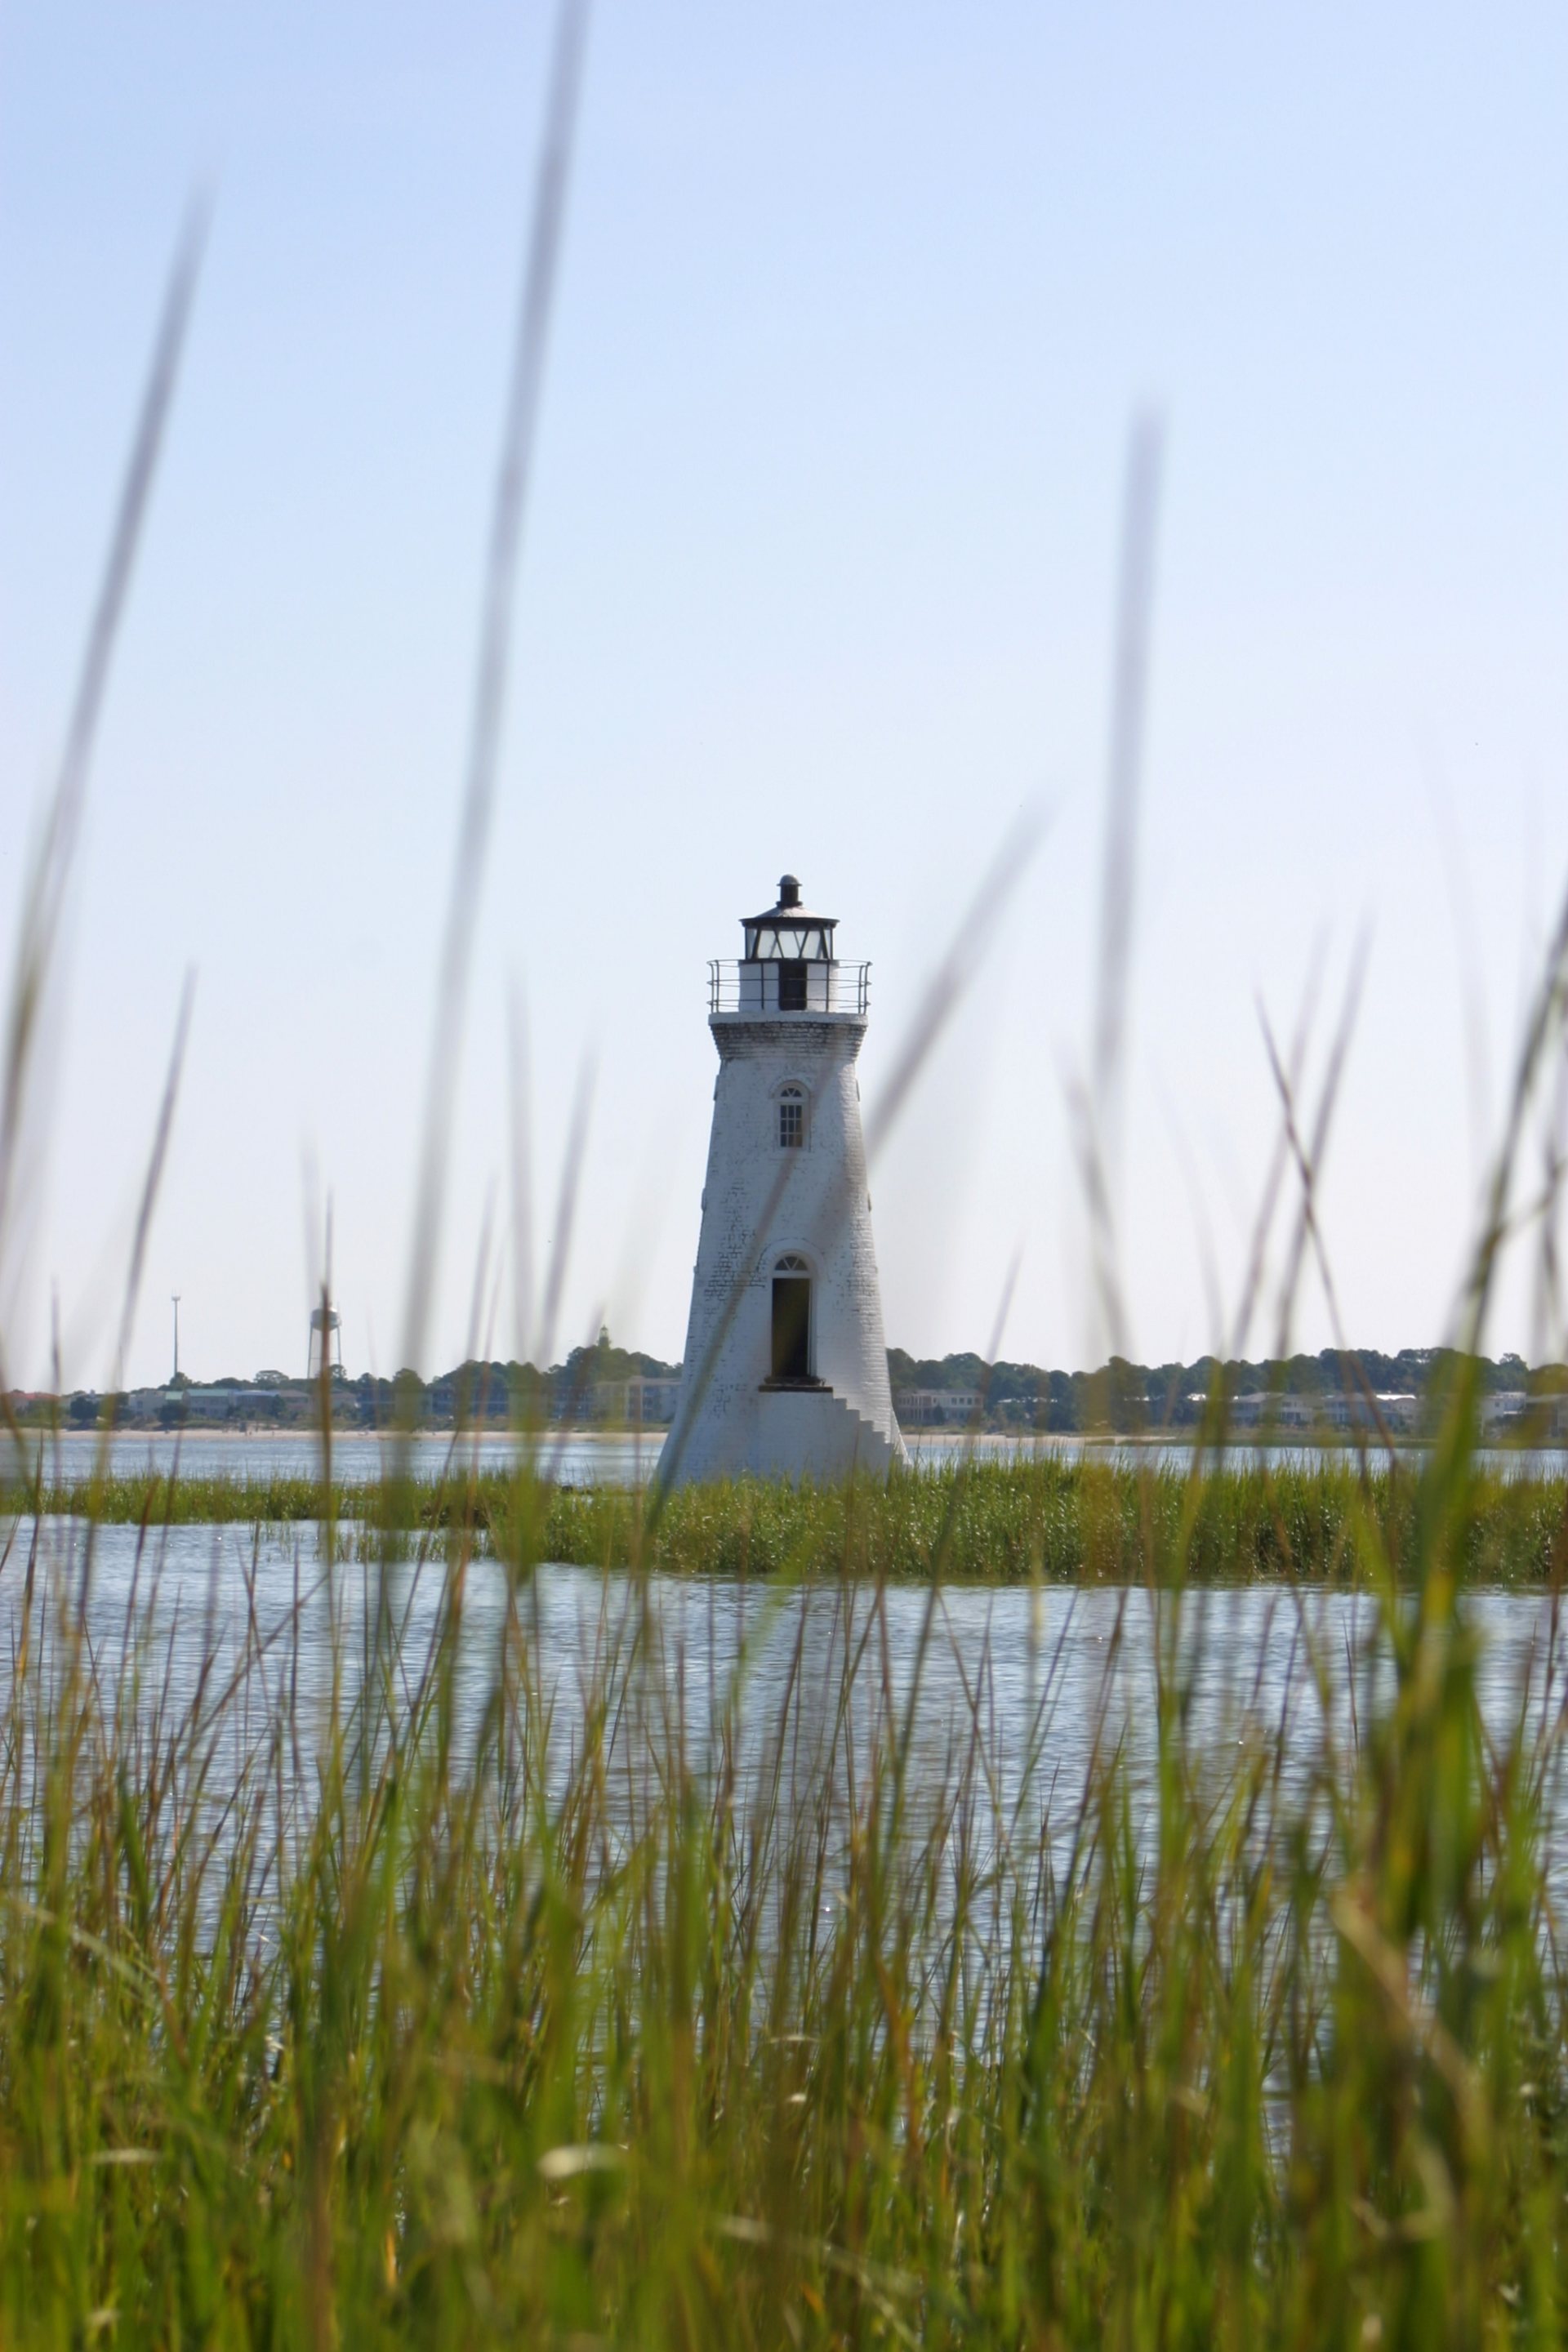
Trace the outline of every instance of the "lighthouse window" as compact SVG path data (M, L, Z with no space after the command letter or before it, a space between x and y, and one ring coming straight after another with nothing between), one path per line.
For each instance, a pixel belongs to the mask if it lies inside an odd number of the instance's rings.
M746 959L775 961L830 960L830 928L820 924L791 927L766 922L743 926Z
M781 1093L778 1102L778 1142L782 1149L800 1149L805 1139L805 1099L803 1090L796 1087L786 1087Z

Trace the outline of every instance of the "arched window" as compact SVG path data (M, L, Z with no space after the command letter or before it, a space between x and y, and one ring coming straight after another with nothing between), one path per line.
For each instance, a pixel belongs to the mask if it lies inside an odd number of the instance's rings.
M777 1097L777 1141L780 1149L801 1149L805 1145L806 1101L805 1088L792 1082L779 1089Z

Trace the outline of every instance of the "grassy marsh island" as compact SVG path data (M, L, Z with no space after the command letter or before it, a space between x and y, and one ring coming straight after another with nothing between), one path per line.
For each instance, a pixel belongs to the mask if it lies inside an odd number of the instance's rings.
M833 1577L983 1582L1361 1582L1416 1572L1421 1465L1333 1453L1310 1463L1251 1460L1188 1471L1172 1465L1037 1456L973 1459L838 1487L744 1479L676 1490L650 1512L646 1496L616 1486L562 1486L534 1475L459 1465L445 1479L409 1478L391 1500L382 1483L322 1485L310 1476L141 1473L11 1487L0 1499L7 1509L153 1528L206 1524L282 1527L331 1520L359 1531L396 1528L405 1541L433 1535L522 1567L534 1559L595 1568L731 1577ZM1476 1467L1452 1538L1468 1580L1479 1584L1549 1583L1568 1556L1568 1481Z

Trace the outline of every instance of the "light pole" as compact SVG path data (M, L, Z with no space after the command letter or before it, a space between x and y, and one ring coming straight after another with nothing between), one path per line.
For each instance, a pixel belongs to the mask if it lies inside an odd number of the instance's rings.
M178 1311L181 1295L173 1293L172 1297L174 1312L174 1366L171 1385L176 1384L179 1378L179 1364L178 1343L179 1330Z

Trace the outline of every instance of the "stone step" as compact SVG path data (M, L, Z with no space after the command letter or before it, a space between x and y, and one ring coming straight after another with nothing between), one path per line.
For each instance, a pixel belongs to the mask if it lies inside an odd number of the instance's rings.
M896 1458L893 1447L844 1397L830 1390L779 1391L765 1395L746 1466L754 1475L840 1479L851 1475L885 1476Z
M893 1466L909 1465L900 1439L892 1442L841 1394L824 1385L767 1386L746 1394L751 1409L743 1440L738 1448L729 1432L735 1426L728 1413L700 1414L689 1436L679 1415L666 1450L677 1462L677 1483L740 1475L833 1483L853 1475L882 1479Z

